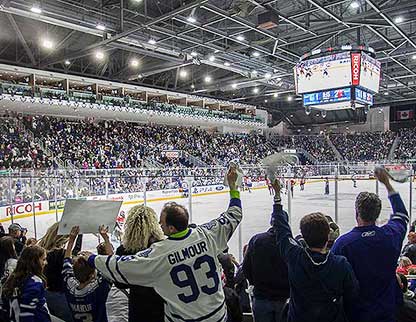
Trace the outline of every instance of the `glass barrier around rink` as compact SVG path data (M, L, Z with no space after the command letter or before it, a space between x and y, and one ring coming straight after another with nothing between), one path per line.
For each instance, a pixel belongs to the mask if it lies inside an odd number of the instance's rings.
M117 225L121 231L129 209L137 204L143 203L153 208L158 215L166 202L174 201L188 208L191 223L202 224L216 218L228 208L229 196L223 182L226 169L221 167L211 168L185 169L124 169L102 170L62 170L38 172L14 172L0 173L0 219L5 229L14 222L27 229L27 236L39 239L44 235L48 227L61 218L65 200L69 198L82 199L122 200L123 204L117 219ZM299 235L299 222L304 215L313 212L321 212L332 217L339 225L343 234L355 226L355 199L359 192L366 191L378 193L382 199L383 207L379 222L384 223L389 217L391 210L385 188L373 178L374 165L365 165L348 166L330 165L314 166L281 166L276 171L281 181L283 207L288 211L294 236ZM243 221L229 243L229 251L242 261L243 248L254 234L266 231L270 228L270 219L273 201L273 193L267 187L264 169L254 166L242 169L249 179L241 194L243 209ZM401 195L410 213L415 213L414 192L416 185L414 173L412 179L402 184L393 182L394 187ZM98 241L93 234L84 237L84 249L94 249ZM117 247L120 233L112 235L112 240Z

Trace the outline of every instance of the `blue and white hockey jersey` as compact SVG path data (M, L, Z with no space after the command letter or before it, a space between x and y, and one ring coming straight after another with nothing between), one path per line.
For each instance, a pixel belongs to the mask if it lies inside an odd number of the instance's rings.
M70 309L71 309L74 322L107 322L106 303L111 284L100 275L83 289L78 289L80 283L78 281L74 276L73 268L71 259L65 257L64 261L62 274L63 274L65 286L65 293Z
M33 275L24 282L19 294L10 301L9 302L10 317L12 322L51 322L46 303L45 290L42 279L40 277Z
M90 265L94 265L103 274L115 281L126 284L140 285L152 287L157 291L166 302L165 307L165 322L191 322L189 321L208 322L225 322L227 317L224 293L222 288L220 276L220 267L217 256L227 248L227 243L242 219L241 202L239 198L232 198L227 211L218 218L206 224L185 231L153 244L151 247L132 256L98 256L92 255L89 259ZM232 195L238 196L238 193Z

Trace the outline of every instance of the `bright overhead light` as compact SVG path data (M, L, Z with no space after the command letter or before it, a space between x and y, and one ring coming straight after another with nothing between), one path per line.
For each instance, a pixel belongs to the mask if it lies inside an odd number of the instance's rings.
M47 49L52 49L54 47L54 43L49 39L44 39L42 42L42 46Z
M235 83L234 83L230 86L234 89L236 89L238 85Z
M30 10L34 13L41 14L42 12L42 10L38 4L33 4L33 5Z
M385 91L387 92L384 92L384 95L387 96L389 95L389 92Z
M212 80L211 76L206 76L204 80L207 84L208 83L212 81Z
M192 51L190 55L193 57L197 57L198 55L198 53L194 51Z
M269 101L266 99L263 101L266 103Z
M289 102L293 100L293 97L292 96L288 96L287 98L287 102L288 100Z
M266 73L264 76L264 78L269 79L272 77L271 73Z
M156 40L152 38L151 37L148 41L149 44L154 45L156 44Z
M211 62L215 61L215 59L216 59L214 55L210 55L212 56L209 56L208 60Z
M192 88L190 89L192 89L196 88L195 87L194 83L193 85L192 83L190 87Z
M135 68L139 66L139 62L138 60L134 58L134 60L133 58L130 62L130 65Z
M404 19L402 18L404 17L399 16L395 18L394 21L396 24L402 23Z
M278 97L278 93L273 93L273 97L276 98Z
M230 66L230 63L228 62L224 62L224 66Z
M64 64L66 65L70 65L72 63L68 60L65 60Z
M354 1L350 4L351 8L356 9L360 7L360 5L358 1Z
M255 50L252 54L253 57L259 57L260 55L260 53L256 51Z
M182 79L183 78L187 77L188 74L186 70L182 69L184 70L180 70L179 75Z
M103 31L106 29L106 26L100 23L99 22L96 26L96 29Z
M259 89L256 87L254 88L253 89L253 93L255 94L259 93Z
M104 59L105 55L104 56L104 52L103 52L99 50L100 51L96 51L95 56L96 59L100 60Z
M142 74L138 74L138 78L141 79L143 78L143 75Z
M235 38L239 41L244 41L245 39L246 38L242 35L239 35Z
M192 23L196 23L197 20L196 19L194 16L189 16L187 19L188 22Z
M416 60L416 55L415 53L412 57L413 60Z
M133 2L140 3L144 0L133 0Z

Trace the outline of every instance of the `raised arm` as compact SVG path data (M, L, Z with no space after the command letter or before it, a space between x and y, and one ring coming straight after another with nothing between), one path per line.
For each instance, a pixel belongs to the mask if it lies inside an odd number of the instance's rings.
M74 246L75 240L77 237L79 233L79 226L73 226L71 230L69 235L69 239L65 253L64 257L67 258L71 258L72 250Z
M377 180L381 182L386 187L393 212L387 225L386 226L391 228L400 233L401 240L403 240L407 229L407 225L409 221L409 216L405 206L398 192L396 192L390 182L389 176L386 170L382 168L376 168L374 173Z
M113 248L108 235L108 227L106 227L103 225L102 224L99 228L99 232L104 241L105 253L108 255L113 255Z
M227 175L230 191L230 202L227 211L222 214L219 218L215 219L208 223L199 226L206 231L207 235L213 238L218 248L219 252L221 252L227 248L227 244L231 237L233 233L242 219L242 210L240 196L236 183L237 177L237 173L235 168L231 168Z
M298 244L293 238L291 228L290 228L288 215L286 211L284 211L281 202L281 189L280 184L278 179L275 179L272 185L275 192L273 210L272 216L273 226L277 231L276 237L277 243L283 258L287 263L291 256L297 252L302 251L302 248Z

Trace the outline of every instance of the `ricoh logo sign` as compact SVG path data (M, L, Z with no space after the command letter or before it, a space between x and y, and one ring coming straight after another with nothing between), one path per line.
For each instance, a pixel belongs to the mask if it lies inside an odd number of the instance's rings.
M0 208L0 218L6 218L11 216L28 214L32 214L33 212L38 213L42 211L46 211L50 209L49 208L48 202L42 201L34 202L34 204L30 203L15 204L15 205Z
M361 58L361 54L359 53L351 53L351 63L352 81L352 85L354 86L358 86L360 81L360 76Z

